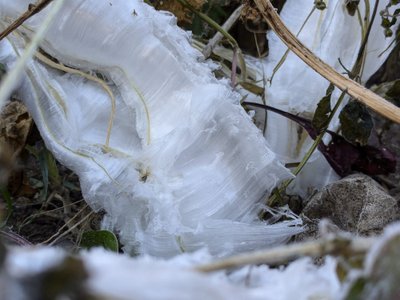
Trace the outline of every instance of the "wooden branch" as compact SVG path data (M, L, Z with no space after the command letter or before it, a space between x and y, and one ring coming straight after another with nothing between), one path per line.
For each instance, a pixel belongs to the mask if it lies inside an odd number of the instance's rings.
M0 34L0 41L21 25L28 19L34 15L38 13L46 7L49 3L53 1L54 0L40 0L35 4L33 4L29 5L28 10L25 12L2 32Z
M394 105L378 95L354 81L341 75L330 66L317 57L294 36L283 23L270 1L271 0L254 0L255 3L261 14L270 27L287 46L287 47L309 66L322 76L328 80L341 90L346 92L355 99L366 105L378 113L395 122L400 123L400 108Z
M318 257L328 255L337 255L350 256L360 254L365 254L372 246L376 242L376 238L372 238L354 237L356 238L336 236L336 237L317 240L282 246L270 249L242 254L234 256L204 265L198 266L195 270L202 272L210 272L240 267L247 265L260 264L278 265L287 263L296 258L305 256Z

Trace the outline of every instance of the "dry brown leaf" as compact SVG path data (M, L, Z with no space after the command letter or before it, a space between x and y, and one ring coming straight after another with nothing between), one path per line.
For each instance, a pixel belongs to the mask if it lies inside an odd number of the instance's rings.
M8 177L14 167L15 160L24 147L29 132L32 125L32 120L25 106L20 101L10 101L4 108L0 116L0 184L6 183Z
M176 0L155 0L157 1L152 2L154 6L157 10L163 10L168 11L172 13L177 17L178 21L178 23L191 23L192 18L190 10L186 8ZM204 3L206 3L206 0L188 0L186 1L196 9L200 10Z

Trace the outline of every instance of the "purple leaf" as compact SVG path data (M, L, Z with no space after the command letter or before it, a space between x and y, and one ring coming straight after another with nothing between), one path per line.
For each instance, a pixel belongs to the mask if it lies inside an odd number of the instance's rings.
M338 134L328 130L327 133L331 134L332 140L327 146L322 141L318 146L318 150L322 153L336 173L343 177L350 174L355 171L364 173L368 175L383 175L395 172L397 160L396 155L385 147L375 147L368 145L363 146L359 145L353 145ZM315 140L318 135L318 130L313 126L311 121L302 117L277 109L273 107L261 104L248 102L242 102L243 105L256 107L277 113L297 123L306 130L312 139Z

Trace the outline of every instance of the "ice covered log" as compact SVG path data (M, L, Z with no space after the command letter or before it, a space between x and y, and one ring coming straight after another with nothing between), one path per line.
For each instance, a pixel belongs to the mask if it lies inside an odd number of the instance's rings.
M209 64L197 62L199 53L190 46L187 34L176 26L174 17L167 13L159 12L140 1L108 0L68 0L41 43L41 49L59 61L51 60L39 53L28 65L25 78L17 91L28 107L48 147L59 161L70 168L79 175L84 197L93 209L106 211L102 227L117 230L127 251L166 257L207 246L213 255L225 255L284 242L292 235L302 230L298 218L287 212L287 221L271 224L258 220L257 215L265 198L276 185L291 175L278 161L263 137L240 106L238 94L232 91L227 82L215 79ZM41 23L49 8L33 17L1 43L3 62L10 68ZM8 1L0 0L0 14L3 27L16 18L28 7L29 0Z

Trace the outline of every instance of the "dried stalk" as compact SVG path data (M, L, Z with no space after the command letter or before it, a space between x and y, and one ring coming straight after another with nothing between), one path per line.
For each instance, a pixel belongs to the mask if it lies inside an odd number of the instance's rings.
M28 10L16 20L11 24L2 32L0 34L0 41L16 29L28 19L34 15L38 13L46 7L49 3L53 1L54 0L41 0L34 4L29 5Z
M205 58L208 58L211 54L216 45L221 41L223 37L224 37L222 33L218 31L210 40L202 52ZM243 9L244 5L240 5L231 15L222 26L222 29L228 32L230 29L236 22L240 16Z
M366 105L378 113L395 122L400 123L400 108L387 101L383 98L350 79L343 76L336 71L330 66L317 57L292 34L283 23L272 4L269 0L254 0L255 3L261 14L270 27L288 47L292 51L309 66L340 89L346 92L355 99Z
M247 265L258 264L265 264L276 265L285 264L296 258L305 256L318 257L326 255L342 255L346 256L351 255L365 254L372 246L376 240L376 238L366 238L358 237L353 239L341 236L337 236L332 238L326 238L318 240L282 246L266 250L242 254L218 261L196 267L195 270L202 272L210 272L240 267Z

